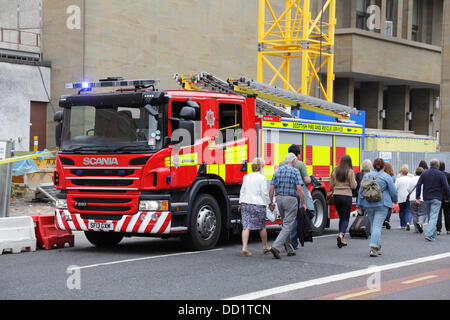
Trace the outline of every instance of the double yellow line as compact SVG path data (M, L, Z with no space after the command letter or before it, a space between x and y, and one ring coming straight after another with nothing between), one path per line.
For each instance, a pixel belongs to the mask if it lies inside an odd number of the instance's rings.
M2 159L4 160L0 160L0 165L14 162L23 160L30 159L31 158L35 160L39 157L43 155L51 154L55 153L55 155L57 151L52 151L48 152L44 152L44 153L30 155L17 157Z

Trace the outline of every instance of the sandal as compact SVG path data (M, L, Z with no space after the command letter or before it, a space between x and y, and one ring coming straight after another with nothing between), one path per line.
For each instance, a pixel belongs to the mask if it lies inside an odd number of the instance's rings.
M342 248L345 244L346 246L346 242L344 245L343 239L344 238L340 236L342 235L338 235L337 240L337 244L338 248Z
M263 251L262 249L263 254L267 254L271 252L271 247L265 247L267 248L263 248Z
M252 255L251 252L247 251L241 251L242 256L246 257L250 257Z

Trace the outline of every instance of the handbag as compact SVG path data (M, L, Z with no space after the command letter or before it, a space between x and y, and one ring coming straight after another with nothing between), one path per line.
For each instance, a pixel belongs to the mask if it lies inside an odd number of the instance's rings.
M333 190L332 190L328 192L327 191L326 197L326 201L327 205L334 205Z
M274 211L271 211L267 205L266 210L266 217L269 221L273 223L274 222L278 219L280 215L279 212L278 207L276 203L274 201L275 207Z
M410 195L413 193L417 186L417 183L416 186L415 185L411 192L408 193L406 200L407 203L410 202Z

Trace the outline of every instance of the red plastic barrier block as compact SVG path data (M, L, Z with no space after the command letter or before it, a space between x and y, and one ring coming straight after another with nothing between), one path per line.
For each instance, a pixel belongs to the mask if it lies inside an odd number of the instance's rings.
M45 216L34 216L33 219L35 222L35 228L37 243L37 248L41 248L43 247L47 250L53 249L54 245L58 248L63 248L66 242L70 247L74 247L74 236L71 231L59 230L55 227L55 215L47 215Z

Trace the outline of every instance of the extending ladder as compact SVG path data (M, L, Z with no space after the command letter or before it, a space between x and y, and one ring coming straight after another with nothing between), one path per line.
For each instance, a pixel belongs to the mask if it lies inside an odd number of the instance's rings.
M188 78L182 74L175 74L174 79L186 90L190 90L211 91L225 93L238 94L244 96L252 96L256 98L256 111L261 114L266 115L272 115L286 117L293 117L293 115L285 110L284 106L289 106L293 108L301 108L336 118L344 121L350 119L350 114L359 114L359 111L355 108L308 96L255 81L244 77L237 80L229 79L225 81L205 72L194 75L190 75ZM282 105L277 107L276 103Z
M228 82L220 79L210 74L204 72L196 75L191 75L188 77L182 74L174 74L174 78L181 87L186 90L209 91L232 94L238 94L242 96L248 96L247 94L238 92L233 90ZM284 107L280 107L256 97L255 102L256 108L256 112L262 115L267 115L278 116L288 118L293 118L293 115L287 111Z

